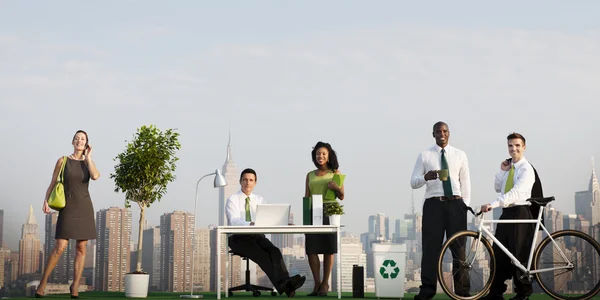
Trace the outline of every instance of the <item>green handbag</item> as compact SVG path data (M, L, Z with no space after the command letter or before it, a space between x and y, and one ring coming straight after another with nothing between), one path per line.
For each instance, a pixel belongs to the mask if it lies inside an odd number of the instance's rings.
M57 180L56 184L49 197L48 201L48 206L53 209L59 211L66 206L66 199L65 195L63 181L64 183L64 169L68 158L64 155L61 168Z

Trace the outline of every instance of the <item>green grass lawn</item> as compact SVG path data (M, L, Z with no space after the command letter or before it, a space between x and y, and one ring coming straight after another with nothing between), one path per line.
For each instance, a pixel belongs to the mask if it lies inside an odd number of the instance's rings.
M123 292L82 292L80 295L80 299L106 299L110 298L115 299L122 299L126 297ZM255 300L262 299L266 300L275 298L282 299L286 299L285 295L273 297L269 293L265 293L257 298L253 297L251 293L237 293L230 299L235 300ZM148 298L153 299L180 299L178 295L190 293L150 293ZM337 293L329 293L329 297L310 297L306 296L306 293L298 293L295 298L311 299L320 298L333 299L337 299ZM44 298L55 299L69 299L69 295L65 294L61 295L49 295ZM550 297L544 294L536 294L529 298L535 300L551 299ZM216 299L216 293L207 293L196 293L204 296L204 299ZM433 299L446 300L450 299L446 294L439 294ZM366 293L364 298L371 299L377 299L374 293ZM352 293L342 293L342 298L352 298ZM413 299L414 294L405 294L403 299ZM505 295L505 299L509 299L512 295ZM600 299L600 295L593 298L596 299ZM223 293L221 299L225 299Z

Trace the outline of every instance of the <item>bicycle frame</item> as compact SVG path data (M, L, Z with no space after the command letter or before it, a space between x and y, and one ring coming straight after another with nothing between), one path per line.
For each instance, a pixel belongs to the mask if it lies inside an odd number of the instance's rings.
M484 233L510 258L513 264L523 272L527 276L538 273L564 269L573 268L573 265L563 252L559 247L545 227L541 222L541 218L545 207L541 207L537 219L531 220L525 220L521 219L513 220L484 220L484 213L479 214L475 214L474 220L476 223L478 218L480 218L477 231L479 235L478 240L480 242ZM493 224L495 223L510 223L517 224L536 223L533 241L537 240L539 229L541 227L551 240L553 244L567 264L566 266L550 268L531 270L531 267L534 251L537 246L533 243L532 243L526 269L513 254L501 243L496 238L488 229L483 226L486 224Z

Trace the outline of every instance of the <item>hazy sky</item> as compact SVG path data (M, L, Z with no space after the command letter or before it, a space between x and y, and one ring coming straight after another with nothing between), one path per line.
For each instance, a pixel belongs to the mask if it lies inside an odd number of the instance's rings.
M514 130L525 135L528 145L526 156L539 171L546 194L558 197L554 207L572 214L574 192L587 189L594 155L600 160L600 140L597 133L600 102L600 1L505 1L498 3L475 1L270 1L0 1L0 117L3 162L0 174L0 209L4 209L5 239L10 247L17 250L21 227L32 204L43 237L42 201L57 158L72 153L71 137L78 128L88 131L101 178L89 186L96 210L124 204L124 195L114 193L113 160L140 125L155 124L160 128L179 128L182 146L176 181L169 186L167 195L147 212L151 223L158 226L160 214L177 210L193 211L196 179L223 166L230 125L235 160L239 172L247 166L257 170L259 177L255 191L271 202L292 203L297 222L301 222L301 201L306 173L314 168L310 158L311 149L319 140L330 142L339 155L340 170L347 175L344 225L356 235L367 230L367 216L383 211L394 220L409 211L411 198L410 177L418 153L434 143L431 126L440 119L449 123L451 134L450 143L468 153L472 182L472 204L481 204L494 199L493 181L501 160L507 157L505 136ZM218 192L208 179L201 184L198 227L217 223ZM415 191L418 211L425 188ZM133 208L134 229L139 209Z

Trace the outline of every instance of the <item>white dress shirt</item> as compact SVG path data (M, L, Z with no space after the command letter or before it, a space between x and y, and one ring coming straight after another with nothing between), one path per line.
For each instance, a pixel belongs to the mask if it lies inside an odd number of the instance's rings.
M425 198L438 197L444 197L443 182L438 179L426 181L423 175L432 170L441 170L441 150L443 149L436 144L423 152L419 154L411 178L411 187L416 190L426 184ZM448 145L445 148L445 156L448 164L450 181L452 187L453 195L462 197L463 201L468 206L470 202L471 187L469 170L467 156L463 151Z
M533 185L535 182L535 174L533 168L529 162L523 157L516 163L514 163L514 170L513 187L506 194L504 191L509 173L509 171L500 171L495 177L495 191L501 194L492 202L490 204L492 208L501 207L510 207L520 205L531 205L526 200L530 198Z
M229 226L248 226L252 222L246 221L246 208L245 210L246 202L245 198L250 197L251 220L254 221L255 219L256 208L258 204L264 204L267 202L260 196L252 193L248 196L241 191L231 196L227 199L226 206L226 212L227 222Z

